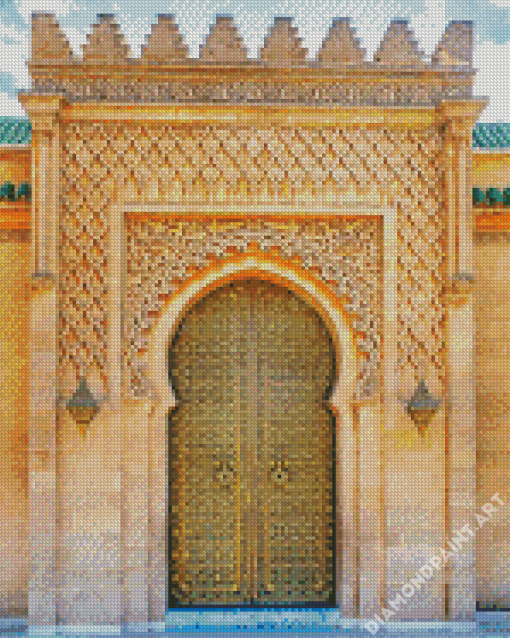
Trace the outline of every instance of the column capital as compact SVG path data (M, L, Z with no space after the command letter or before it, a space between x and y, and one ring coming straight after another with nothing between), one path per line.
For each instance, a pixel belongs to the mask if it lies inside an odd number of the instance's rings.
M32 125L33 131L46 131L51 132L56 124L58 115L62 108L66 102L66 98L60 95L25 92L19 91L18 98L23 108L26 112Z
M53 274L45 272L35 272L30 275L30 283L31 289L33 293L38 293L44 291L52 290L56 284L55 276Z
M441 100L437 108L438 113L442 122L448 126L448 132L454 137L468 138L471 134L473 128L484 109L486 108L489 102L488 98L476 98L469 100L458 100L454 99L448 100Z
M444 287L442 298L446 306L457 308L464 306L472 295L474 289L475 279L474 275L467 273L456 273Z
M383 401L382 391L379 389L372 393L368 396L359 400L353 400L350 405L356 409L362 409L368 407L373 407L381 405Z

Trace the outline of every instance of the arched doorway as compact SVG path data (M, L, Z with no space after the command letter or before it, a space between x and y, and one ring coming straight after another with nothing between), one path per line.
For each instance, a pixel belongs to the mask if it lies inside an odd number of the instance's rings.
M168 358L170 380L178 402L168 421L169 461L169 606L208 605L335 606L335 420L327 404L336 376L335 350L326 326L317 312L289 289L255 278L238 280L218 288L201 299L184 317L172 343Z

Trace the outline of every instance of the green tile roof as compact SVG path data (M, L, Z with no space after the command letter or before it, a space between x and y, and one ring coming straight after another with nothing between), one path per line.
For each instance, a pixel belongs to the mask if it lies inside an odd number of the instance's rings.
M510 148L510 123L481 123L476 125L473 131L473 148L483 148L487 149L506 148ZM31 125L27 118L9 117L0 117L0 144L30 144L31 138Z
M510 187L504 188L495 188L493 187L485 189L481 189L476 187L472 189L472 202L474 206L494 205L499 206L510 206Z
M510 148L510 123L478 123L473 131L473 148L483 148L487 149L506 148Z
M9 117L3 116L5 117L0 117L0 144L10 144L14 145L19 144L30 144L31 138L31 125L27 118Z

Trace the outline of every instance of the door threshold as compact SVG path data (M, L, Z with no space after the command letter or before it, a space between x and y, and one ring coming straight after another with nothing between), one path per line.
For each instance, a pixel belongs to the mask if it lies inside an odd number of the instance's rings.
M304 603L293 603L286 605L275 605L268 603L264 605L260 603L256 604L236 605L181 605L177 607L169 607L166 613L178 611L201 611L205 610L212 611L255 611L259 610L263 611L272 610L284 611L287 609L299 609L303 610L312 609L320 609L318 610L328 609L331 611L338 610L337 605L325 605L321 603Z
M188 627L185 618L179 618L181 625L176 624L177 617L171 612L167 612L166 622L129 623L112 626L99 625L61 626L29 626L27 617L0 619L0 638L10 638L14 635L39 638L113 638L114 636L136 638L162 638L169 633L173 633L182 638L195 636L199 634L205 638L208 630L211 636L219 636L218 629L204 625L201 616L199 626ZM501 612L492 614L476 611L476 622L422 622L418 621L388 623L375 634L377 638L414 638L418 636L440 638L445 636L453 638L481 638L510 630L510 612ZM314 629L322 636L329 630L332 635L350 637L359 636L369 638L371 634L365 629L363 620L345 618L334 626ZM290 637L293 633L300 634L304 629L286 626L276 630L279 636L284 635ZM275 629L265 622L261 634L275 635ZM223 625L223 637L226 629L233 629L221 620L217 625ZM246 633L253 633L258 627L249 626ZM235 631L244 634L244 628Z
M306 606L296 607L258 607L227 607L212 609L202 609L195 607L191 609L169 609L166 615L165 629L198 629L202 628L249 629L301 629L305 628L331 630L343 626L352 626L352 619L342 619L340 608L330 607L310 607Z

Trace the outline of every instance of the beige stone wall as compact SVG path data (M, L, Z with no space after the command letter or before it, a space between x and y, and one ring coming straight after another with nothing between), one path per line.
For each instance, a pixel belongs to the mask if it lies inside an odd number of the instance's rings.
M489 153L483 152L474 152L473 157L472 186L484 189L491 188L506 188L510 186L510 154L494 152Z
M28 542L28 372L28 300L29 292L27 283L30 240L30 231L0 230L0 451L0 615L6 614L19 616L27 614L29 565Z
M445 528L445 409L441 408L429 425L428 435L423 439L401 405L398 412L398 424L396 429L385 433L385 485L387 516L386 540L388 572L387 600L394 600L403 586L416 576L416 572L446 543ZM445 571L439 571L428 583L403 606L394 620L410 620L419 618L434 620L445 620Z
M106 306L105 282L109 206L118 191L129 191L133 199L147 198L167 202L177 195L189 204L195 192L213 202L222 187L229 196L261 195L248 179L243 185L240 174L225 183L212 177L200 183L191 173L168 173L169 167L185 161L178 147L203 158L204 148L216 153L215 135L176 135L177 142L140 127L123 136L115 127L69 125L63 141L66 172L62 188L66 196L60 240L61 272L60 288L62 393L67 397L76 387L76 372L87 369L94 394L102 394L107 386L106 366L108 310ZM442 396L444 387L443 336L444 308L435 304L441 289L444 226L441 220L440 137L433 131L417 134L378 130L335 132L332 153L345 159L346 170L324 186L320 181L329 177L319 160L320 137L295 132L297 165L293 183L283 180L270 156L279 142L277 134L264 150L254 138L253 184L263 167L272 166L272 180L267 180L265 195L276 201L300 201L306 207L307 196L353 188L370 206L370 197L381 198L398 208L399 284L399 392L408 399L425 365L428 386L435 396ZM65 409L59 409L58 432L60 501L58 555L61 584L59 595L61 620L67 623L117 621L123 608L113 585L121 568L121 516L134 531L133 542L145 548L147 531L130 517L138 507L142 518L148 494L142 485L132 504L119 501L121 436L127 453L136 453L142 466L146 460L140 422L142 406L124 404L122 421L105 408L94 420L86 440L80 440L76 426ZM397 591L444 541L444 409L438 411L426 440L419 439L412 423L400 405L397 427L386 435L384 462L388 596ZM144 383L144 337L163 301L143 296L157 279L158 267L165 275L158 285L167 294L202 264L199 252L185 266L177 257L186 253L186 234L193 224L184 226L127 221L132 271L126 281L131 292L125 326L124 363L140 361L133 376L127 375L134 396ZM377 272L379 240L369 232L374 247L365 246L341 274L323 255L341 256L335 244L341 235L345 251L352 252L364 236L356 229L378 227L372 220L330 237L320 223L316 227L323 261L313 259L313 233L274 227L284 252L300 256L304 267L312 267L324 281L344 281L337 292L349 293L360 346L368 355L360 364L360 379L373 379L380 357L380 328L377 324L377 284L370 294L362 292ZM422 617L441 619L444 613L444 581L439 574L421 595L414 597L399 615L399 619ZM238 233L215 229L216 237L232 250L244 250L249 239L274 246L276 239L264 239L260 230L246 228ZM228 154L242 145L223 132L222 162L229 167ZM195 228L197 247L209 232L204 221ZM171 257L158 247L159 236L170 236ZM299 175L299 160L301 151L313 171ZM28 243L24 257L13 253L12 260L28 269ZM486 563L495 575L501 560L492 553ZM203 245L209 257L221 250L211 239ZM107 162L118 164L116 179L107 175ZM418 178L416 168L422 166L427 177L427 186ZM138 276L144 284L137 293L133 283ZM490 268L477 266L478 277ZM359 398L363 397L365 384L359 383ZM360 440L360 455L368 443ZM119 138L119 147L107 140ZM70 354L79 355L71 366ZM136 609L123 611L136 617ZM308 135L314 144L304 146ZM154 161L158 171L149 174ZM306 154L316 147L315 157ZM14 530L17 519L10 516ZM5 311L10 320L16 314ZM373 508L379 507L374 494ZM405 570L398 569L404 559Z
M378 131L341 131L334 136L333 153L345 159L346 170L324 186L319 180L329 178L319 161L320 138L295 132L295 157L302 152L315 172L311 179L297 169L290 190L270 160L279 136L272 138L267 154L258 147L252 180L267 165L273 166L273 179L266 182L266 196L299 201L299 190L313 194L356 186L358 196L383 198L399 208L399 389L406 398L415 387L424 363L429 387L435 396L442 396L444 379L442 352L443 308L432 303L441 290L443 225L440 219L441 190L440 139L434 131L418 134ZM168 167L184 160L174 140L161 138L161 130L148 142L147 130L138 126L132 135L119 135L115 127L69 125L63 141L66 173L62 188L66 196L60 245L62 269L60 286L62 390L66 397L75 389L78 369L91 371L89 380L95 395L106 389L107 313L104 277L109 204L115 193L115 180L120 190L129 189L134 199L148 196L168 201L176 194L189 203L203 186L206 201L214 201L221 186L231 195L246 186L259 196L249 180L239 186L240 175L222 185L214 177L201 183L188 173L188 182L178 173L168 174ZM119 502L120 469L118 456L124 435L126 450L141 455L144 433L139 431L141 408L125 406L121 430L118 416L103 410L93 422L86 440L79 439L77 428L65 409L59 410L59 469L58 486L61 496L59 515L60 618L68 623L116 621L122 611L113 584L120 569L121 515L126 522L137 507L143 515L147 495L142 485L134 504ZM444 544L444 413L441 409L433 421L428 440L421 441L401 405L396 428L386 435L384 466L388 596L400 588L431 553ZM350 292L361 347L368 355L359 372L370 371L370 360L378 367L380 344L369 337L380 333L370 314L378 304L375 296L368 296L373 305L362 312L365 302L355 278L374 274L370 248L344 274L344 288ZM132 256L143 257L144 272L131 272L131 280L140 276L146 288L156 275L148 273L151 260L164 257L164 251L153 256L155 225L129 221ZM143 364L144 341L141 327L150 328L152 315L161 305L157 299L142 312L142 289L126 316L124 361L130 361L127 336L135 337L134 346ZM440 576L404 608L398 618L428 617L442 619L444 611L443 581ZM188 269L174 259L182 252L182 225L177 239L174 226L163 229L172 234L173 259L153 264L165 271L168 295L173 281L182 281ZM209 142L211 152L217 152L212 132L199 147L200 136L179 134L181 147L202 157ZM231 145L224 144L220 159L233 170L227 155L240 147L239 140L221 134ZM307 243L298 235L299 255L317 269ZM135 395L143 386L144 365L140 365L130 384ZM242 250L249 233L239 238L218 235L230 246ZM342 239L351 252L360 238L355 232ZM282 229L281 245L296 241L295 232ZM115 178L107 177L107 162L119 166ZM416 176L419 165L427 172L427 186ZM149 180L149 169L155 160L157 180ZM322 275L325 281L335 278L328 265ZM70 353L80 355L66 372ZM201 263L190 258L190 273ZM145 544L142 527L135 542ZM327 235L320 229L321 243L328 244ZM15 264L23 261L21 255L12 255ZM402 560L407 561L405 571L397 569ZM73 222L73 218L84 221L86 228ZM138 529L136 520L130 521L130 529ZM316 147L316 157L306 154ZM493 560L493 572L497 574L497 561ZM307 136L314 142L305 148ZM119 138L118 146L107 141ZM146 455L138 461L145 465Z
M424 365L431 379L429 387L436 395L444 392L443 329L444 307L437 303L443 282L445 224L441 217L442 196L441 135L433 128L416 133L392 129L332 129L324 132L305 129L221 129L209 127L136 126L72 123L63 132L63 160L61 230L59 239L60 269L59 375L63 394L73 392L80 369L92 376L93 391L106 392L107 329L106 284L105 277L110 205L118 199L191 205L218 204L290 204L303 207L329 201L333 207L339 196L363 203L368 209L383 202L398 209L399 359L403 392L413 391ZM132 370L129 384L134 397L146 396L142 361L135 369L133 346L143 355L143 339L137 337L124 354ZM171 271L164 262L165 280L161 285L161 295L171 292L171 277L182 281L196 265L196 257ZM355 328L363 333L359 346L368 354L377 348L372 325L360 323ZM150 328L151 320L148 314L137 331ZM159 309L145 298L142 305L152 304L145 312ZM361 273L354 273L353 290L358 279L362 282ZM362 318L354 303L353 312ZM82 319L86 311L89 321ZM150 244L148 235L143 241Z
M104 408L93 421L86 438L82 438L74 421L65 408L58 411L58 465L57 488L59 495L57 519L57 548L59 581L58 596L58 623L72 625L97 624L116 624L121 622L121 605L119 583L121 575L121 469L119 461L124 430L119 415L114 416ZM123 524L129 529L130 521L123 518ZM128 432L130 439L129 447L135 442ZM144 514L141 506L138 514Z
M39 547L33 537L30 555L37 560L31 582L30 623L107 624L163 619L164 569L152 574L151 567L161 565L163 550L150 535L165 516L164 417L147 379L146 342L158 313L174 291L210 262L224 259L218 239L239 252L267 241L260 228L222 235L206 227L186 227L179 237L165 220L162 234L144 220L124 225L116 216L124 216L120 200L187 207L192 218L205 204L336 208L343 201L387 211L396 236L383 234L375 220L364 227L361 239L338 229L324 235L319 227L300 234L277 226L268 241L316 274L330 289L345 295L344 303L356 333L358 352L352 454L344 457L344 485L354 486L356 474L364 480L344 496L357 529L346 541L363 549L356 558L358 609L351 605L348 616L377 611L378 595L366 581L374 580L368 560L384 544L383 584L390 598L445 541L445 485L450 487L449 517L456 524L463 499L470 498L469 454L449 454L453 468L445 467L445 409L438 411L427 438L420 439L403 406L422 377L435 397L444 398L450 376L458 385L447 389L457 402L448 422L458 446L463 417L457 396L470 396L462 377L458 344L445 342L452 324L471 334L468 312L448 315L442 300L447 269L470 263L470 237L466 237L465 178L467 139L449 144L449 134L460 135L459 120L480 109L444 104L433 113L404 111L405 127L394 109L360 120L348 110L336 120L319 112L303 118L297 111L267 122L263 130L252 117L236 130L230 118L212 127L204 114L178 110L174 125L164 124L168 106L132 123L129 109L117 122L100 107L93 116L86 105L65 105L63 97L21 95L20 99L34 124L34 251L31 268L56 275L57 287L40 294L40 315L50 315L49 328L32 312L33 334L51 334L50 345L31 345L31 365L49 368L58 347L57 369L33 387L30 417L30 511L33 536L46 531ZM73 53L53 17L42 13L33 23L32 87L47 90L66 84L71 102L105 98L131 101L159 93L158 99L242 102L277 99L288 105L332 98L338 104L436 105L442 96L471 97L471 27L463 23L450 26L434 55L434 72L427 84L408 74L403 85L393 65L412 59L418 75L426 67L397 22L377 53L377 65L386 69L375 84L358 78L342 69L343 89L334 80L313 86L320 73L311 67L292 77L262 66L241 91L235 67L220 77L204 69L184 79L164 70L162 79L144 72L145 61L156 55L168 21L162 20L138 63L144 83L126 81L118 71L88 83L89 63L126 63L130 53L110 16L101 18L75 67ZM78 375L85 375L96 398L111 394L83 440L64 405L76 388ZM444 619L445 574L439 573L394 619ZM306 56L292 31L287 33L284 58L273 51L287 22L281 21L261 50L261 61L300 67ZM471 583L459 573L451 576L453 616L463 610L462 597L471 605ZM205 60L223 59L224 32L220 26L202 52ZM466 259L453 260L456 220ZM386 404L381 418L377 382L384 369ZM387 269L393 286L379 281L390 250L396 264ZM319 65L330 66L334 31ZM46 498L47 516L34 517L34 508ZM344 241L349 259L342 265L339 247ZM162 55L167 63L175 54L171 44ZM449 176L448 166L461 170L460 179ZM439 119L452 118L445 135ZM68 80L68 69L76 76L77 87ZM56 565L51 540L56 535ZM59 402L55 421L54 391ZM475 424L466 418L468 434Z
M31 182L31 153L30 149L5 147L0 149L0 185L6 182L10 182L14 184L17 189L22 182Z
M67 399L75 389L78 371L86 373L94 394L103 394L108 386L107 365L109 315L105 274L112 204L120 197L126 200L201 207L204 203L290 204L305 209L308 204L348 197L367 206L384 204L397 210L398 283L397 310L399 392L408 399L424 371L430 391L442 397L445 387L444 336L444 308L439 302L444 277L445 225L442 215L441 135L434 129L411 133L399 129L263 130L74 123L62 130L63 158L62 191L65 201L61 210L59 305L59 373L61 394ZM59 568L65 584L60 589L60 613L67 624L117 617L119 600L106 594L119 567L114 556L118 542L136 544L135 561L123 566L125 586L140 593L129 595L124 618L143 621L143 566L147 558L147 489L141 480L139 491L115 500L118 463L123 463L123 481L139 481L130 468L129 456L144 449L146 438L140 407L130 407L129 398L146 398L146 338L166 297L209 260L222 257L221 248L243 252L250 241L280 247L284 254L301 260L303 268L315 268L317 277L348 298L345 303L358 334L360 378L373 379L375 370L380 371L377 311L382 287L375 285L380 264L373 220L341 232L316 225L317 240L310 229L274 227L266 232L254 227L211 231L207 222L150 224L143 222L126 222L127 258L123 358L127 392L122 409L123 462L115 445L115 417L104 412L94 419L85 442L80 441L72 421L61 411L59 486L67 501L58 513L61 527ZM411 574L444 543L444 430L441 412L435 419L430 440L423 442L413 437L416 429L401 406L395 430L388 436L384 466L388 593L403 586L408 575L398 568L403 557ZM400 617L444 618L443 582L440 576L410 602ZM364 400L378 385L359 383L357 399ZM375 513L382 505L376 493L365 499ZM360 462L370 441L359 440ZM374 248L358 246L362 240L373 242ZM130 525L122 533L120 519ZM342 250L348 251L344 265Z
M477 506L482 507L496 491L506 504L510 498L510 485L508 477L508 454L510 450L510 432L508 428L508 420L510 416L510 387L508 379L508 358L510 354L510 236L508 231L474 232L474 249L476 281L474 292L476 327L476 359L475 363L477 428ZM508 573L505 567L508 563L510 542L509 511L507 506L500 508L491 521L478 531L476 539L477 561L477 599L482 607L510 608L510 593L508 589ZM496 152L479 152L473 154L473 187L484 189L491 187L504 188L510 186L510 154Z
M506 232L475 233L476 282L475 293L476 323L477 460L477 504L480 508L495 492L506 503L477 534L477 598L482 606L510 608L510 593L508 589L508 572L506 568L510 555L510 477L508 467L510 448L510 377L509 372L510 350L510 234Z

